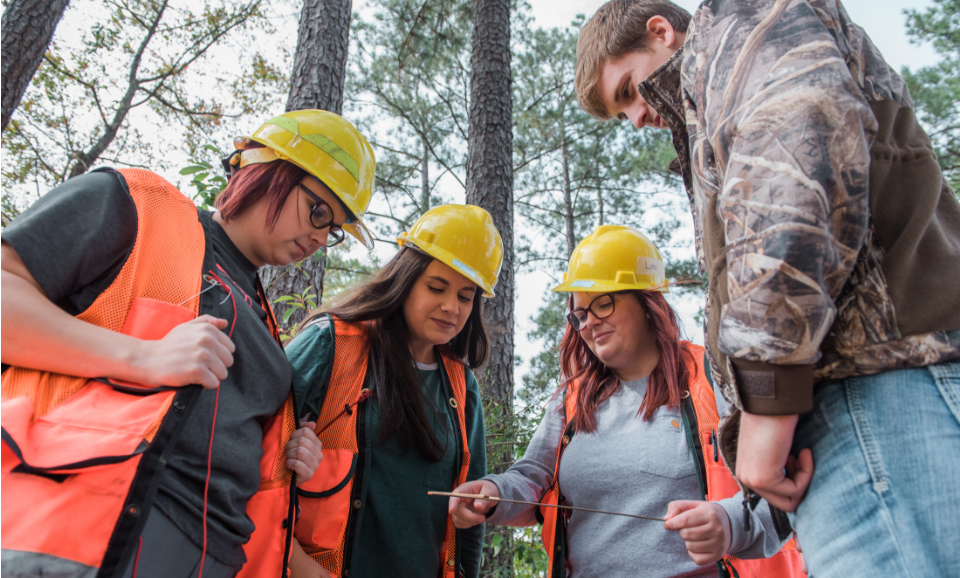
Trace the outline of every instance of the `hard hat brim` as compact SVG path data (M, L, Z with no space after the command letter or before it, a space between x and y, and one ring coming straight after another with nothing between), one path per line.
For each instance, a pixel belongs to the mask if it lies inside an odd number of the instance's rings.
M450 267L469 280L475 283L484 291L483 296L487 298L491 298L495 296L494 289L495 283L491 284L478 273L455 257L452 253L432 243L428 243L403 233L398 239L398 244L402 247L407 243L413 244L416 248Z
M660 282L642 282L634 284L616 283L618 282L603 280L573 280L564 282L550 290L553 292L574 292L607 293L623 291L638 290L657 291L663 293L669 293L669 281L665 279Z
M372 234L369 230L366 225L359 217L355 217L355 222L344 224L341 228L359 241L366 249L371 250L374 248L375 240Z

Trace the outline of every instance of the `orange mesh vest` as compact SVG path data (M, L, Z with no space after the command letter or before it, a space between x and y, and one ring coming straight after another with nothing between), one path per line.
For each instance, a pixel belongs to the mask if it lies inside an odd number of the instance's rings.
M348 412L343 408L355 404L360 397L366 375L369 351L368 326L363 323L353 323L334 319L335 349L332 373L317 423L318 436L322 444L323 459L313 478L297 488L301 513L295 532L299 545L335 578L348 577L353 545L357 512L362 505L359 494L362 483L363 457L360 453L365 433L362 406ZM470 461L465 423L465 408L466 384L464 367L462 363L442 353L441 358L450 382L454 397L449 401L457 410L462 458L460 470L455 487L465 482ZM444 542L441 548L441 578L453 578L456 570L456 535L452 520L448 515Z
M19 568L46 569L51 562L73 572L110 576L124 570L134 552L155 491L155 481L200 392L200 387L150 389L137 384L108 382L11 366L2 376L2 484L5 494L18 499L5 501L2 513L3 555ZM115 280L78 319L143 339L160 339L175 326L197 316L206 238L194 204L174 187L152 172L136 169L121 170L137 211L137 235L132 250ZM294 418L290 400L265 431L264 448L273 451L260 463L270 462L269 480L262 481L262 489L272 490L282 477L275 476L273 463L279 456ZM277 521L276 551L283 552L282 535Z
M715 432L719 419L713 390L700 364L685 357L687 365L687 374L695 376L688 385L690 390L684 393L684 404L689 399L695 411L697 435L700 443L691 448L702 488L706 488L704 499L714 501L734 496L740 488L719 456L714 450ZM800 556L792 539L779 552L770 559L754 560L742 560L728 556L718 563L722 576L731 574L727 566L732 567L740 578L753 577L799 578L805 576L801 569ZM542 537L548 556L549 577L554 578L564 578L566 574L566 552L565 519L557 508L537 508L537 518L542 521ZM560 504L561 497L557 475L563 451L573 438L572 418L577 411L576 398L576 381L568 383L564 401L567 425L559 443L553 481L542 497L540 502L548 504ZM680 345L692 353L694 360L703 359L704 348L685 341ZM699 460L701 456L706 467L701 466Z

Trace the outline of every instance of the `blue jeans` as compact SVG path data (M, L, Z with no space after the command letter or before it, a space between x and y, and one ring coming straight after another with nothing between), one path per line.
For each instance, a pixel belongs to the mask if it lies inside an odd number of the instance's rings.
M816 387L813 411L800 417L794 440L794 452L811 447L816 468L807 495L791 518L813 578L893 576L900 577L960 577L960 363L954 362L913 369L894 370L875 375L827 381Z

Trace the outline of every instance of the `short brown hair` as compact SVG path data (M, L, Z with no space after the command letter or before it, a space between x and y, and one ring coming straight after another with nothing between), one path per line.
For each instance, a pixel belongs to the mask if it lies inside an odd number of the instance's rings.
M224 221L229 221L243 214L263 197L268 198L267 226L271 232L277 223L282 208L290 194L309 173L298 166L284 160L278 160L273 162L252 164L240 169L230 178L227 186L217 197L214 204ZM257 143L252 148L261 148L264 146Z
M685 33L691 19L691 14L681 7L668 0L611 0L599 8L581 29L577 43L576 88L580 106L596 119L605 120L612 118L607 111L598 90L600 71L605 62L617 59L630 52L643 52L649 50L648 44L647 21L657 15L664 17L677 32Z

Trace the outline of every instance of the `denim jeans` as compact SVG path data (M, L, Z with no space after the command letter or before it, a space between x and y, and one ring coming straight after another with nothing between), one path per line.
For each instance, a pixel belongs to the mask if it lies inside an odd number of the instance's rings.
M794 452L811 447L816 468L807 495L791 518L813 578L894 576L899 577L960 577L960 361L911 369L893 370L874 375L822 382L815 391L814 410L800 417L794 440Z

